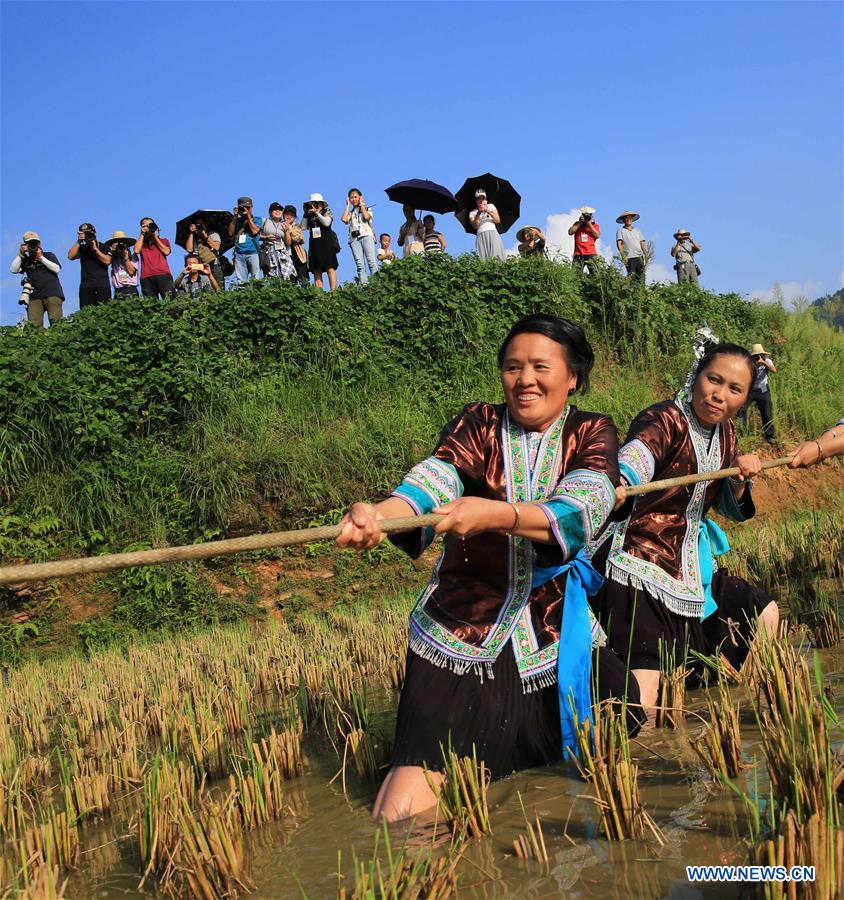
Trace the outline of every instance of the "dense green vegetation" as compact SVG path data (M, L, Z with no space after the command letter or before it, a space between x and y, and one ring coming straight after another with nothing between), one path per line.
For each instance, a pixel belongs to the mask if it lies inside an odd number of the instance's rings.
M826 295L813 301L810 308L812 312L819 321L824 321L840 329L844 329L844 288L842 288L832 294Z
M531 311L555 311L585 325L599 356L591 392L579 405L611 413L622 430L640 408L677 390L689 368L691 334L705 320L723 338L748 344L759 340L774 349L780 373L772 379L779 432L794 437L819 431L840 415L840 385L844 376L844 336L808 313L788 314L779 306L753 304L734 294L719 295L686 285L638 287L609 266L587 280L568 266L533 260L498 261L412 257L379 273L369 286L345 285L330 295L268 280L200 302L140 300L84 310L47 331L4 329L0 333L0 558L38 560L72 552L94 553L205 539L235 528L297 524L329 518L357 497L375 497L386 491L412 462L427 453L441 426L469 400L499 398L494 358L501 339L516 318ZM200 567L187 573L104 579L99 588L118 600L113 615L126 628L209 623L243 615L209 588Z

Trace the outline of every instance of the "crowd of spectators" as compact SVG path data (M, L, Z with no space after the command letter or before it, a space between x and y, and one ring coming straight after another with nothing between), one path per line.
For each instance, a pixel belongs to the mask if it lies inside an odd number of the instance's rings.
M140 219L138 238L117 229L108 240L100 241L93 223L82 223L66 258L80 263L79 306L83 308L110 300L140 295L161 298L180 292L196 298L229 286L233 287L268 276L304 285L312 283L319 289L335 290L341 242L335 229L335 217L322 194L312 193L303 205L301 218L295 206L272 202L265 217L255 214L252 197L240 196L230 214L217 211L198 212L177 239L186 251L175 281L171 267L172 245L151 216ZM61 265L55 254L43 249L38 233L28 230L11 265L11 272L22 276L21 304L26 305L28 321L42 327L45 312L51 323L61 319L64 295L59 277ZM347 241L356 269L356 280L363 285L382 267L391 265L398 257L389 232L376 236L373 211L358 188L350 188L340 220L347 229ZM442 254L448 245L432 214L419 219L415 208L406 203L396 243L403 256ZM475 208L469 211L466 225L476 234L476 254L482 258L507 258L499 230L501 215L482 187L474 192ZM638 227L639 214L628 209L617 218L616 248L629 277L643 282L653 250ZM587 276L595 270L601 229L592 207L583 206L568 231L574 242L573 265ZM694 258L701 248L686 229L676 231L671 252L678 281L697 284L700 271ZM528 225L517 231L518 253L524 257L546 256L546 238L540 228ZM232 259L225 255L231 247Z

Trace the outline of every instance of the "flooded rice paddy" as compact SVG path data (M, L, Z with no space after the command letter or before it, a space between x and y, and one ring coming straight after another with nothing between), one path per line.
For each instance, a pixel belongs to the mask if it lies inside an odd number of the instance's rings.
M192 638L13 671L2 697L0 813L4 850L1 874L6 887L35 897L110 898L141 896L245 896L278 898L355 896L355 861L385 860L384 839L369 816L380 777L375 768L387 758L401 673L408 598L378 610L349 609L282 623L222 630ZM454 870L457 896L469 898L727 898L740 896L740 885L687 883L685 865L748 863L749 813L741 798L715 782L691 747L708 719L705 691L688 692L685 718L677 729L649 729L631 743L642 802L665 839L606 840L588 783L568 764L520 773L489 787L492 833L464 841ZM748 685L730 688L738 710L745 768L736 783L764 807L768 782ZM388 829L394 857L406 840L408 856L448 853L448 828L421 821L409 833L406 825ZM826 692L839 722L844 716L844 653L840 644L818 651ZM513 842L538 818L548 861L518 858ZM153 784L153 772L176 772L180 763L183 783ZM814 650L795 629L788 640L811 658ZM188 854L194 824L206 847ZM199 880L187 876L192 865L203 870ZM841 728L830 734L840 752ZM224 875L213 861L225 854Z

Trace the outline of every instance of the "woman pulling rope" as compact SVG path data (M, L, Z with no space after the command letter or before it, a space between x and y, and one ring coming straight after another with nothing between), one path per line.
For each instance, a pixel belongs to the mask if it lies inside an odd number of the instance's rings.
M599 533L617 501L617 433L611 418L569 406L569 395L586 388L595 356L581 328L558 317L538 315L522 319L511 330L500 349L498 362L506 404L471 403L445 428L433 454L413 468L389 498L375 505L355 503L344 519L337 545L365 550L384 539L378 523L397 515L440 513L440 523L390 540L417 558L438 533L445 536L443 552L410 618L407 672L400 700L392 765L375 802L374 817L398 820L432 807L436 801L423 769L442 770L441 745L470 756L473 746L496 778L521 769L558 761L574 742L572 704L580 721L590 715L592 698L624 698L630 685L629 702L638 705L638 692L621 658L599 645L602 637L588 608L587 595L598 590L601 580L578 551ZM632 731L640 724L630 710L627 718Z

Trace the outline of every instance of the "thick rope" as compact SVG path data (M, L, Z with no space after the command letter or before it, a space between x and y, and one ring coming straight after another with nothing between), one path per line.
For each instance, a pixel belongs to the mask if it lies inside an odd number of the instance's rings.
M703 481L718 480L739 475L741 470L737 467L733 467L709 473L699 473L651 482L642 485L626 487L627 496L636 496L680 486L690 485ZM790 464L792 456L762 462L762 470L765 470Z
M341 525L327 526L253 535L238 538L149 550L54 561L45 563L5 566L0 567L0 585L7 585L116 570L134 567L193 560L257 550L293 546L319 541L334 540L340 533ZM737 467L715 472L678 477L627 488L627 495L633 496L698 482L722 479L741 473ZM434 525L443 518L436 513L384 520L380 523L381 531L387 534L411 531L423 526ZM792 457L785 457L762 463L763 470L788 464Z

